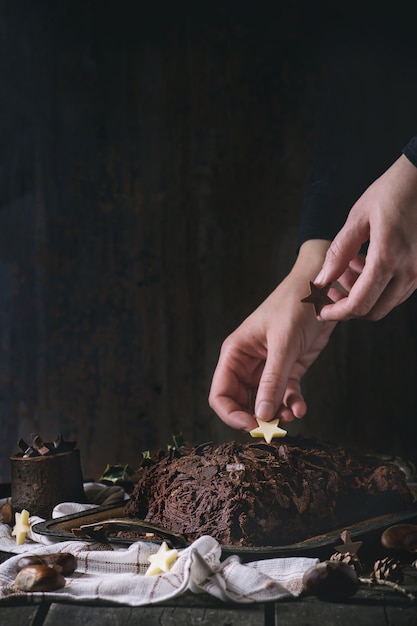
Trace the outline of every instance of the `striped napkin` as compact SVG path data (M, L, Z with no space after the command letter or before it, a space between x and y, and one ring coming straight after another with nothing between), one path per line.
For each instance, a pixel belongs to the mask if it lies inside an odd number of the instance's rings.
M112 603L133 606L151 605L175 598L187 591L195 593L207 593L224 601L242 603L258 603L299 596L302 590L302 578L305 571L318 562L317 559L305 557L283 557L242 563L236 554L221 561L221 545L211 536L202 536L188 547L178 551L179 555L169 572L151 576L144 575L150 564L148 557L157 552L160 543L137 541L126 547L114 544L112 550L102 544L83 541L60 541L53 543L49 538L31 533L22 546L16 546L10 526L0 523L0 550L17 553L0 565L0 601L23 597L29 602L73 601L79 603ZM68 551L77 557L77 568L72 575L66 577L66 586L56 591L28 593L17 590L14 586L17 562L23 553L41 555ZM80 511L79 503L66 503L58 506L54 512L54 517ZM30 518L31 524L38 522L40 518Z

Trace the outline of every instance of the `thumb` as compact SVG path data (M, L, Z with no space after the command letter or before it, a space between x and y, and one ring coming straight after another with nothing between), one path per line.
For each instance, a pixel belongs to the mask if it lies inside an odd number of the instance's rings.
M336 236L330 245L327 251L322 268L313 282L318 285L323 286L336 280L340 277L349 265L350 261L357 256L362 246L369 238L369 224L359 225L350 215L345 224Z
M290 367L282 368L282 362L276 359L270 359L268 358L265 365L258 387L255 404L255 417L265 421L269 421L273 419L282 403L283 397L286 389Z

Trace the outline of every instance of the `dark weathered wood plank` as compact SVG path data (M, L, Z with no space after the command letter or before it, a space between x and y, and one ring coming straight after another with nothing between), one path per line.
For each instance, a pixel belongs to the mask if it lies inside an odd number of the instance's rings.
M276 604L276 623L288 626L323 626L323 624L346 626L384 626L386 622L383 605L358 605L355 603L338 603L318 601L316 598L309 598L301 602L281 603Z
M28 606L0 606L0 626L41 626L44 614L44 607L30 605Z
M411 607L400 607L388 606L386 609L387 624L391 625L400 626L416 626L417 622L417 606Z
M53 604L50 609L43 626L72 626L76 624L80 626L88 625L93 626L139 625L154 626L212 626L216 624L235 626L242 624L249 626L262 626L264 618L263 606L259 605L239 609L167 607L138 607L134 608L124 607L100 607L73 605Z

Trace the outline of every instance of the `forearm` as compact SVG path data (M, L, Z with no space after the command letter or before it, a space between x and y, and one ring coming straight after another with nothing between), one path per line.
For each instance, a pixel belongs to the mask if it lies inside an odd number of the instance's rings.
M322 266L328 249L331 243L329 240L319 239L309 239L301 245L296 261L290 273L291 277L299 281L304 290L308 288L308 282L314 280Z

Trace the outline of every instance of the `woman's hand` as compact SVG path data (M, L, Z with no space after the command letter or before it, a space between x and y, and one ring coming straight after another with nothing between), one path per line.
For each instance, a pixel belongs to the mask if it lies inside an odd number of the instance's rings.
M294 267L288 276L252 314L224 341L213 379L209 397L210 406L226 424L234 428L248 431L257 426L255 417L269 421L276 416L285 423L304 416L307 408L300 387L301 378L327 343L330 335L336 324L332 322L321 322L315 317L314 307L300 302L308 292L309 282L322 264L329 242L320 240L312 240L304 243ZM340 298L340 292L333 290L328 294L334 299Z
M370 186L353 206L343 227L336 236L329 248L322 269L314 281L316 284L323 285L337 280L347 290L347 294L336 303L323 308L319 318L323 320L344 320L352 318L364 318L372 320L379 320L388 314L392 309L406 300L417 287L417 169L403 154L387 171ZM359 254L362 245L369 240L369 247L365 258Z

